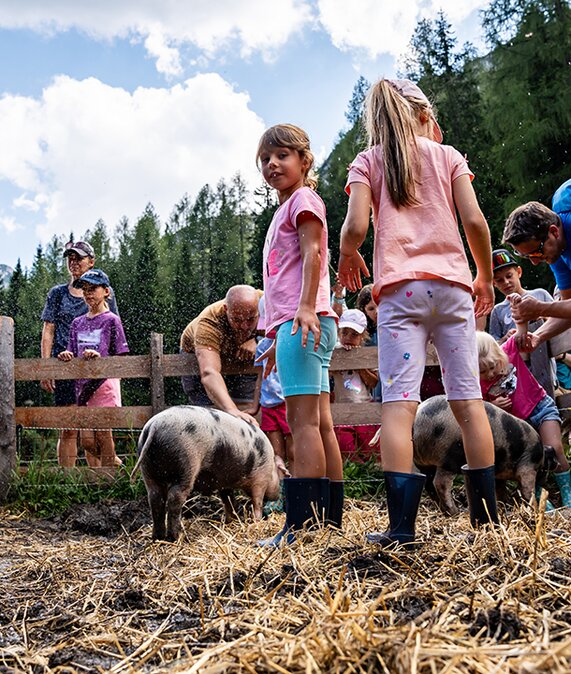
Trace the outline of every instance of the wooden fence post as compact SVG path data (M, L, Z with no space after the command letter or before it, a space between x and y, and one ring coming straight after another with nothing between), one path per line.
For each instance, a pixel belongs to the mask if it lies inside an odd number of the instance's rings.
M14 323L11 317L0 316L0 323L0 501L5 500L8 490L12 473L16 465L16 436L15 413L15 389L14 366Z
M150 351L151 390L151 403L153 415L165 409L164 382L163 349L163 335L159 333L151 332Z

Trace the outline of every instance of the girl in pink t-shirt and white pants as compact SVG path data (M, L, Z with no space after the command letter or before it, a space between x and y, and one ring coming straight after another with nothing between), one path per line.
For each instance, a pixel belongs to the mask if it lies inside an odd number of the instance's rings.
M463 468L472 524L497 522L494 482L494 455L492 435L481 396L475 334L475 318L487 314L493 306L491 247L488 227L471 186L472 175L462 155L452 147L441 144L442 136L429 102L419 87L409 80L381 80L371 87L365 105L365 120L370 148L357 156L350 168L346 187L350 196L347 216L341 232L339 277L342 284L353 291L361 287L361 273L369 277L368 269L358 250L367 234L372 206L374 225L374 299L379 303L378 318L379 372L383 399L381 445L389 518L389 530L367 534L367 541L385 545L414 543L415 523L425 478L415 470L413 461L412 428L418 404L427 343L432 336L440 360L448 401L461 429L468 464ZM455 209L459 212L478 274L473 282L458 228Z
M331 309L325 206L315 191L315 181L311 174L313 159L308 138L303 130L293 125L281 124L270 128L263 135L258 146L257 161L267 183L277 191L279 204L268 230L264 246L263 260L266 337L275 338L274 346L257 360L268 357L267 372L276 364L286 404L287 420L292 433L294 457L294 477L284 479L286 522L284 528L274 537L259 543L274 546L295 540L294 531L300 530L306 523L324 519L340 528L343 503L342 460L333 426L329 398L329 364L336 341L336 313Z

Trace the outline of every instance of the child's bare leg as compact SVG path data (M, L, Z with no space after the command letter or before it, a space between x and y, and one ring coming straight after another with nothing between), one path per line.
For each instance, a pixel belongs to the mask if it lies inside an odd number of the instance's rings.
M569 470L569 463L564 452L561 436L561 428L559 422L555 420L547 420L542 423L539 429L539 432L543 445L553 446L559 465L555 473L564 472Z
M330 403L330 394L325 392L321 392L319 402L319 428L325 454L326 466L326 471L325 476L333 480L343 480L343 464L338 442L337 438L334 431Z
M394 402L383 403L381 414L380 442L382 449L382 465L384 471L405 473L410 474L415 472L413 461L412 429L417 408L418 402Z
M482 400L450 400L449 403L453 413L460 427L468 466L471 470L489 467L495 464L493 437L484 405Z
M111 430L96 431L96 441L100 454L101 466L116 466L115 460L116 458L114 441Z
M77 440L78 432L75 430L62 430L57 445L58 464L63 467L73 467L76 463L78 450L77 447Z
M307 394L287 397L286 400L288 424L292 432L294 447L295 472L293 476L297 478L320 478L326 475L326 464L325 451L320 432L319 415L319 408L320 396Z
M95 431L89 430L82 430L80 433L80 439L81 445L84 450L87 463L91 467L101 467L101 461L98 454L96 435Z
M289 470L292 475L294 474L294 450L293 437L290 433L285 436L285 448L287 460L287 465Z
M267 436L274 450L275 455L281 457L285 464L286 461L286 441L284 436L281 430L275 430L273 431L267 431Z

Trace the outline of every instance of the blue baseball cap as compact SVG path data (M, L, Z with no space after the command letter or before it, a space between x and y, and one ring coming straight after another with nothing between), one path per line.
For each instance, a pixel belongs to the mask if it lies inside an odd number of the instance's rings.
M100 269L93 268L82 275L81 277L74 281L73 286L77 288L82 288L84 284L88 284L98 286L103 286L110 287L110 282L107 274Z

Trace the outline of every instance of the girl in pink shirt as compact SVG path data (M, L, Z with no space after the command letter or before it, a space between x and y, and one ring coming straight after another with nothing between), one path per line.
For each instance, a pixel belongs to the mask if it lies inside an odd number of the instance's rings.
M263 254L264 294L266 318L266 336L275 338L274 344L258 361L268 358L266 373L276 364L286 404L287 420L293 436L294 477L284 479L286 523L281 532L259 544L277 546L283 541L289 543L295 539L293 531L302 529L304 524L324 518L340 528L343 502L342 460L334 430L330 407L328 369L336 339L336 315L331 308L325 206L315 191L316 182L311 173L313 158L306 133L295 125L282 124L270 128L262 135L257 152L257 162L267 183L277 191L279 203L267 233Z
M339 276L341 283L353 292L362 286L361 275L369 276L368 268L358 251L365 238L373 209L374 231L374 298L378 303L379 372L383 399L381 445L390 524L387 532L367 534L367 540L384 546L415 541L415 523L425 478L415 470L413 461L412 428L420 396L420 385L425 363L427 342L432 336L443 371L443 380L450 405L461 429L467 461L464 472L472 525L497 520L495 495L493 441L479 386L474 318L487 314L493 305L491 250L489 230L471 185L472 175L462 155L452 147L441 145L442 135L429 102L419 87L409 80L381 80L371 87L365 105L365 120L370 148L359 154L351 166L347 182L349 197L348 213L341 233ZM478 271L473 283L458 227L456 208L460 214L468 243Z

